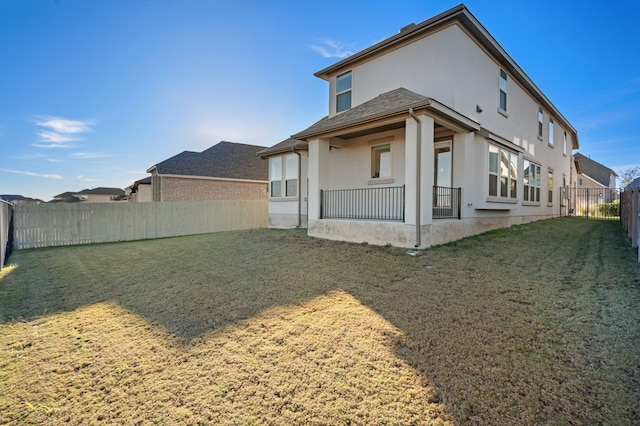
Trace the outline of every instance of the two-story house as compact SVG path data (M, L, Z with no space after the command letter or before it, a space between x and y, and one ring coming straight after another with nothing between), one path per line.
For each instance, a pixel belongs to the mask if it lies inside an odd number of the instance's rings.
M426 247L451 241L493 229L558 216L561 210L561 188L569 184L572 149L578 149L577 131L463 4L419 24L406 26L397 34L314 74L329 83L329 115L281 143L258 153L269 160L269 222L272 227L307 226L309 235L331 239L411 247Z

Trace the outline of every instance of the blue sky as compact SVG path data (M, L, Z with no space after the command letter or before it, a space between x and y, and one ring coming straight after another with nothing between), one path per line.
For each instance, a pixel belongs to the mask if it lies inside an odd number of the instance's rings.
M270 146L305 128L325 115L328 109L327 83L313 76L316 71L392 35L409 22L418 23L457 5L459 1L421 0L326 2L234 0L0 0L0 57L2 61L0 84L0 194L17 194L49 200L56 194L101 186L124 187L145 176L152 165L185 150L201 151L222 140ZM634 0L607 2L559 1L473 1L464 3L579 132L581 152L617 171L640 164L640 35L640 1Z

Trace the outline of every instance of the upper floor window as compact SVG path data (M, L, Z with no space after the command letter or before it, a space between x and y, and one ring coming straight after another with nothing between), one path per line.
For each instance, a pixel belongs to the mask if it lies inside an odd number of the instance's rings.
M500 69L500 83L499 85L500 89L499 96L499 109L503 111L507 111L507 75L504 70Z
M380 178L391 178L391 155L390 144L385 144L383 145L373 146L371 149L371 178L375 179Z
M352 72L351 71L337 76L336 81L336 112L339 112L347 110L351 108L352 98Z
M538 138L541 139L542 139L543 135L543 118L544 116L542 108L539 108L538 115Z
M563 141L563 153L566 157L567 153L567 134L568 133L564 132Z
M549 122L549 138L548 142L551 147L555 146L554 145L554 124L553 119L550 119Z
M490 144L489 147L489 196L515 199L517 195L517 154L502 149Z

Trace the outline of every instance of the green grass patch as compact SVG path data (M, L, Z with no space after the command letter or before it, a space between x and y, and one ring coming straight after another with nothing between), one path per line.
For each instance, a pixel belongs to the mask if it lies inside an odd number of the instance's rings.
M618 222L552 219L490 233L409 255L402 249L312 239L302 231L267 230L232 232L147 241L16 251L10 259L14 266L0 277L0 423L141 424L636 424L640 422L640 268Z

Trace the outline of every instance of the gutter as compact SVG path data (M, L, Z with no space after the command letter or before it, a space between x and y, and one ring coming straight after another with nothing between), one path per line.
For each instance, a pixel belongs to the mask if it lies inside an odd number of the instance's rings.
M414 112L413 107L408 110L410 116L414 119L417 125L417 129L416 166L416 240L415 247L418 248L421 244L421 225L420 221L421 209L420 207L421 203L421 184L420 186L421 178L421 122Z
M292 152L298 156L298 219L297 228L301 228L301 215L302 215L301 211L302 207L302 193L301 170L301 155L293 146Z

